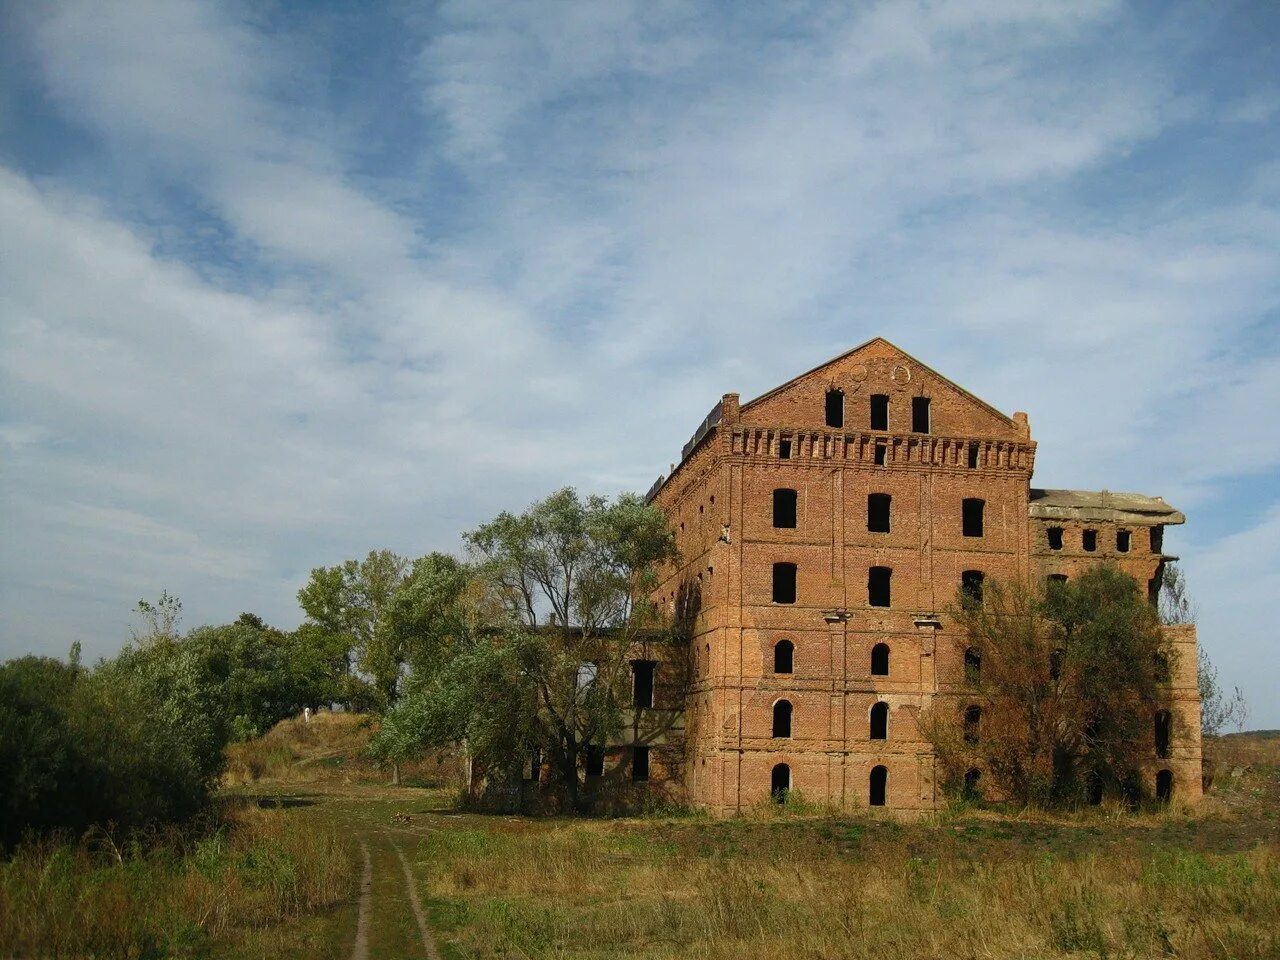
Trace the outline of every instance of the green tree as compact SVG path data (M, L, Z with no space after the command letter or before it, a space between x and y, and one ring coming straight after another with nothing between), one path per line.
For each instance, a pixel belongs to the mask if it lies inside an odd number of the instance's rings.
M630 659L643 642L657 642L664 623L647 599L659 565L675 556L674 542L662 513L633 495L581 498L571 489L562 489L518 515L505 513L467 535L481 592L467 605L472 626L447 647L436 669L415 672L399 705L383 719L386 743L440 745L465 741L478 764L491 776L516 776L535 748L547 759L569 808L583 809L581 761L588 745L605 745L620 734L629 704Z
M923 732L933 743L946 779L957 786L971 766L985 769L999 791L1017 803L1050 806L1080 802L1091 783L1117 788L1130 795L1139 789L1138 771L1152 755L1155 712L1170 703L1169 672L1173 654L1155 611L1133 579L1113 565L1101 564L1038 597L1021 584L986 583L981 604L958 597L954 615L970 652L969 691L960 701L940 700L921 716Z
M347 658L348 672L352 663L364 674L371 678L373 701L385 707L395 700L402 665L386 613L404 580L408 561L388 550L373 550L361 561L349 560L336 567L315 569L297 596L309 623L334 640L325 643L344 643L349 651ZM357 684L349 684L348 691L358 695ZM308 637L315 638L321 634L311 633Z

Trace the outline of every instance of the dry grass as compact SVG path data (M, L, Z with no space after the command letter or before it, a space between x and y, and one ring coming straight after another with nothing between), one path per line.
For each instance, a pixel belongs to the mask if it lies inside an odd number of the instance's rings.
M334 832L302 825L297 811L239 804L224 811L222 824L202 836L177 834L126 843L123 850L106 838L76 844L44 842L21 848L0 867L0 954L11 956L126 958L202 954L212 942L246 929L270 927L347 900L352 891L355 859L351 847Z
M460 956L574 958L634 957L715 960L752 956L831 958L1147 958L1272 958L1280 956L1280 838L1274 820L1261 823L1225 804L1213 815L1180 810L1137 816L1116 810L1049 817L966 811L909 824L880 819L784 814L726 821L698 818L531 822L514 818L470 818L430 830L419 849L422 880L437 905L437 919ZM1273 769L1262 779L1249 779L1246 790L1273 804L1278 793Z
M377 719L361 714L325 711L314 714L308 723L300 717L283 720L261 738L228 746L223 784L229 788L258 783L301 785L371 783L386 783L391 772L366 754L369 741L376 729ZM450 755L432 755L401 766L402 781L420 785L435 785L460 779L457 759Z

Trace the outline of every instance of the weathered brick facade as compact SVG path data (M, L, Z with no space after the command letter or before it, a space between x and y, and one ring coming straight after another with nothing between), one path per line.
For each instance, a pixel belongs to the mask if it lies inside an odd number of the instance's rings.
M1141 582L1158 586L1164 560L1159 530L1184 518L1157 498L1031 489L1035 450L1025 413L1007 417L884 340L875 339L742 406L736 394L727 394L685 448L683 460L650 494L673 524L681 557L655 594L670 609L693 603L692 682L686 703L684 784L691 802L721 814L740 810L768 799L776 776L810 800L851 808L868 806L883 776L885 806L905 810L933 809L941 800L931 748L917 730L917 713L937 698L964 695L964 643L946 613L967 570L1003 580L1038 582L1108 556ZM1176 628L1176 731L1169 759L1152 758L1151 779L1167 768L1180 798L1198 797L1200 748L1194 629ZM869 530L870 494L890 496L888 532ZM872 605L869 586L873 568L888 568L888 606ZM794 602L786 602L787 568L780 570L784 595L775 601L775 564L795 564ZM790 735L775 736L775 705L783 699L791 705ZM776 646L783 640L794 645L792 672L775 670ZM873 708L880 702L889 707L882 739L872 737ZM873 649L888 646L888 670L873 672ZM794 527L789 527L791 495L784 492L775 517L775 491L794 491ZM1062 528L1062 547L1050 547L1049 528ZM1095 550L1084 550L1084 531L1095 531ZM1127 552L1117 550L1118 532L1128 531Z

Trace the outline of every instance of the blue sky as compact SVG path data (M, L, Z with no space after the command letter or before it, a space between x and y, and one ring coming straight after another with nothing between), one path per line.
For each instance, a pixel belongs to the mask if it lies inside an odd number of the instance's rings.
M458 548L460 532L565 483L600 492L646 489L723 391L753 396L874 335L885 336L1003 410L1028 410L1038 449L1036 485L1159 493L1190 517L1165 543L1182 558L1200 611L1201 638L1228 683L1244 687L1256 726L1280 727L1280 676L1272 621L1280 575L1280 7L1259 3L965 2L704 4L663 2L370 4L67 1L0 5L0 653L112 653L127 636L133 602L166 589L184 599L187 625L228 620L248 608L285 627L297 622L295 592L310 570L384 545L406 554Z

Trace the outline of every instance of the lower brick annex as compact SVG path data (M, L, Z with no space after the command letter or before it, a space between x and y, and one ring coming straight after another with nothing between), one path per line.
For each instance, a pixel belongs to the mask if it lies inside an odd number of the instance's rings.
M726 393L685 446L681 460L648 494L675 530L681 563L668 571L655 596L670 610L696 605L683 723L642 752L651 778L680 784L691 803L725 815L766 801L779 787L846 809L878 805L906 811L935 809L942 801L932 751L917 727L919 711L942 699L964 704L966 643L946 613L961 586L979 591L985 577L1041 584L1107 558L1157 594L1168 558L1163 551L1163 528L1185 518L1160 498L1123 493L1039 489L1031 486L1036 448L1025 413L1006 416L883 339L874 339L745 404ZM1200 796L1200 739L1194 627L1168 627L1177 652L1169 743L1153 743L1148 788L1190 800Z

